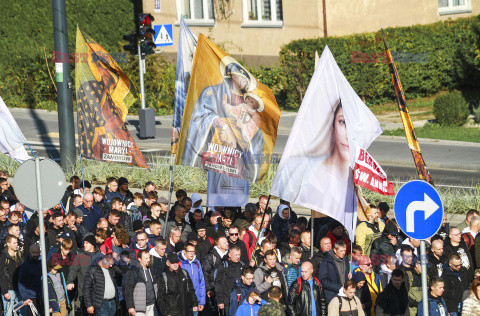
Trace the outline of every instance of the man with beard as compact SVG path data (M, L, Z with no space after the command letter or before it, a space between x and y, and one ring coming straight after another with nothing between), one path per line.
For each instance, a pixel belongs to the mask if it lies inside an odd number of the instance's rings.
M443 270L443 266L446 261L444 254L443 256L444 250L444 243L442 239L437 239L432 242L430 252L428 253L427 258L428 263L427 270L429 278L433 280L433 277L441 277Z
M404 315L407 309L408 305L408 294L404 282L404 273L400 269L396 269L392 271L392 276L390 282L386 285L384 289L377 298L376 303L376 315Z
M255 270L254 277L254 281L263 299L268 299L268 293L269 289L273 286L277 286L281 288L283 297L286 298L288 290L287 285L286 279L284 273L284 267L277 262L277 256L273 250L269 250L265 253L264 262L260 263L259 267Z
M378 274L373 271L372 263L369 257L364 256L359 259L359 267L353 272L362 271L365 275L366 279L370 293L372 303L372 307L370 313L371 315L374 315L376 300L379 293L383 291L384 284L382 284L381 280Z
M61 212L56 212L51 216L52 222L47 231L47 237L49 245L56 245L58 236L59 236L63 233L69 234L69 235L73 242L73 246L72 250L76 251L78 249L76 240L75 236L73 232L70 228L64 226L64 218Z

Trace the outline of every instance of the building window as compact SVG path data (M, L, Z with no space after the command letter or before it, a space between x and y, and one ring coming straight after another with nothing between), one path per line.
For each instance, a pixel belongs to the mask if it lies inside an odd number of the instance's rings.
M182 16L188 25L195 26L213 26L215 21L214 16L214 11L213 0L177 0L177 11L178 21Z
M471 0L438 0L438 7L439 7L438 11L440 15L456 14L461 13L468 13L472 12L471 4Z
M282 0L243 0L243 8L244 22L241 27L283 27L283 15Z

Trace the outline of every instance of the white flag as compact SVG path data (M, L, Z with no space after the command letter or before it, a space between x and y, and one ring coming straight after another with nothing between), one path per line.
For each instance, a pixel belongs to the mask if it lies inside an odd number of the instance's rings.
M326 46L313 75L288 139L274 179L270 193L294 204L318 211L335 219L344 225L352 240L356 219L356 204L353 180L353 172L356 148L368 148L375 138L383 132L379 123L371 112L354 91L342 73L327 45Z
M30 158L27 153L23 146L26 142L25 138L6 105L0 96L0 150L1 152L10 156L17 161L21 163L26 160Z

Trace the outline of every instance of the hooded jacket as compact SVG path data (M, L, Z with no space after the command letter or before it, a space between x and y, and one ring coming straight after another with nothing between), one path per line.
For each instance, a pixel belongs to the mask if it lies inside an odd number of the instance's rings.
M0 279L0 285L1 293L5 294L10 290L16 290L18 286L18 274L20 266L22 263L21 253L17 252L13 258L9 253L6 248L0 257L0 273L2 277Z
M206 291L213 291L214 287L214 272L222 262L223 258L225 257L226 253L221 256L219 252L220 251L216 245L215 247L211 248L209 252L205 257L202 262Z
M235 281L233 288L230 294L229 315L230 316L235 316L235 314L238 308L246 298L249 293L254 289L256 289L255 283L253 281L251 285L247 285L243 283L241 278L240 278Z
M147 307L147 278L151 277L154 293L154 300L155 302L158 294L158 284L155 279L153 274L151 273L150 269L146 270L137 262L139 261L132 261L134 262L131 267L126 274L124 288L124 295L127 309L134 308L136 312L145 312Z
M35 260L31 258L30 254L28 254L26 261L21 264L19 272L18 281L19 291L22 299L25 300L35 298L40 298L42 285L41 278L42 274L41 261L37 259Z
M295 265L291 263L289 258L289 254L287 254L282 258L284 269L284 274L286 278L288 288L298 277L301 277L301 268L300 264L296 265Z
M178 256L180 261L181 268L187 271L192 281L199 304L205 306L206 300L206 290L204 276L200 262L196 257L191 261L185 258L184 251L181 251Z
M271 223L272 231L280 242L285 241L287 241L288 235L288 227L291 222L291 216L289 217L289 221L284 219L282 211L286 208L288 208L289 210L290 215L292 214L289 207L285 205L281 204L278 208L277 213L272 219L272 225Z
M75 260L69 270L66 283L69 284L77 284L79 297L83 297L83 288L84 284L83 283L86 272L88 268L91 264L94 258L101 255L96 251L92 253L83 250L79 250Z
M252 305L249 304L247 300L243 300L242 304L239 306L236 312L235 316L254 316L258 315L258 313L261 307L262 306L267 303L266 301L262 299L260 303L256 303Z
M359 298L355 296L351 299L347 298L344 292L343 286L339 291L338 296L334 297L328 305L328 316L364 316L365 314L362 308L362 305Z
M396 289L390 281L382 292L378 295L376 302L376 315L403 315L406 313L408 306L408 294L404 283L402 283L400 289Z

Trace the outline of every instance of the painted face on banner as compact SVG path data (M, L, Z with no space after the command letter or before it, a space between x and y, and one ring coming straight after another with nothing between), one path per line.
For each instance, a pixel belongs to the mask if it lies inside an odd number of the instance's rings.
M334 137L335 147L338 152L340 158L344 161L349 161L350 157L349 148L348 138L347 133L345 119L343 113L343 109L341 106L337 111L334 120Z

